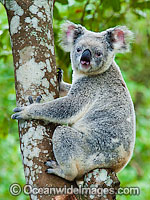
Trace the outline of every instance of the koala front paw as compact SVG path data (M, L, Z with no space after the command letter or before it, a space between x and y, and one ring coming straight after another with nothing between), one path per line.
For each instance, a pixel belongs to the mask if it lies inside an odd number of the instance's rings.
M30 114L31 106L31 105L23 107L18 107L13 110L13 112L14 112L16 113L12 115L11 118L14 119L21 120L30 119L32 118ZM42 98L42 96L38 96L36 99L36 103L40 103L40 102ZM32 103L34 102L32 97L30 95L28 98L30 104L34 104Z
M28 109L29 111L28 106L24 106L26 107L17 107L12 111L16 113L12 115L11 118L13 119L22 120L29 119L30 118L28 114Z
M23 114L24 107L18 107L14 109L13 112L17 112L11 116L12 119L16 119L19 120L24 119Z

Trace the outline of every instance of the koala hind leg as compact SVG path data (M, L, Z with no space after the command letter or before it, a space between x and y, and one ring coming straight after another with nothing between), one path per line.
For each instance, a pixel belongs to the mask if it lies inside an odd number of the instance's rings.
M82 167L82 162L80 162L80 156L83 154L84 141L83 140L83 134L74 129L70 127L64 126L59 126L55 129L54 134L52 139L53 145L53 149L56 160L58 164L58 166L56 166L56 168L51 169L46 172L51 173L52 173L57 175L70 181L74 180L80 173L84 173ZM82 154L81 153L82 150Z

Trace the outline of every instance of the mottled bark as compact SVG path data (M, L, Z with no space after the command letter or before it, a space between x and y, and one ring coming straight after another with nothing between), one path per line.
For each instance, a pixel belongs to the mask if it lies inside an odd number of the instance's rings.
M85 192L83 196L82 194L79 199L84 200L84 199L89 200L115 200L117 192L120 186L120 183L116 175L112 170L108 169L96 169L92 171L86 174L85 173L83 188L88 189L90 189L90 192L86 194Z
M0 0L1 3L5 6L8 17L11 40L15 71L15 82L17 106L21 106L28 105L28 96L33 96L34 100L38 95L42 95L44 101L48 101L58 97L58 88L56 76L56 68L54 50L54 45L52 24L53 6L53 0L21 0L23 1L15 0ZM53 175L49 175L45 173L45 169L44 162L48 159L54 159L51 140L53 131L57 125L51 124L44 124L44 122L33 120L31 121L19 121L19 127L20 145L26 180L26 183L31 185L33 187L43 188L44 187L53 187L62 188L60 187L75 185L74 183L70 183L60 178ZM93 172L86 175L84 181L84 187L109 188L112 186L116 191L119 186L118 180L114 173L110 171L105 172L100 170L97 171L93 170ZM74 194L66 195L61 195L53 197L46 194L31 194L30 199L43 199L45 200L50 199L61 200L90 199L108 199L110 200L115 199L115 195L96 196L86 195L88 196L77 195L77 199Z
M53 2L49 0L45 0L41 1L37 0L26 0L18 1L12 0L4 2L8 17L12 49L15 70L15 82L17 106L21 106L28 105L28 96L31 95L35 99L38 95L42 95L43 101L49 101L57 97L58 97L58 91L56 75L56 67L54 53L54 45L52 24ZM46 168L43 163L48 159L53 159L52 146L51 139L53 131L57 125L51 124L45 124L36 120L31 121L20 121L19 126L20 146L24 168L26 183L34 187L62 187L65 185L70 185L69 183L62 179L53 175L49 175L45 173ZM49 195L37 195L31 194L30 199L50 199Z

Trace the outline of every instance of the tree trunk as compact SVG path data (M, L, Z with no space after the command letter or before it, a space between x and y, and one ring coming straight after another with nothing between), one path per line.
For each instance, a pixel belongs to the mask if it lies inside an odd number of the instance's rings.
M37 96L42 95L43 101L49 101L57 97L58 97L58 91L56 75L56 67L54 51L54 44L52 23L53 9L53 2L50 0L25 0L19 1L15 0L5 1L1 1L5 7L7 12L8 18L12 49L15 70L15 82L17 106L23 106L28 105L28 96L32 96L35 100ZM52 146L51 139L53 131L57 125L51 124L45 124L42 122L33 120L31 121L19 121L19 127L20 145L25 176L27 185L28 183L33 187L41 188L46 187L62 187L65 185L69 186L71 184L55 175L49 175L45 173L46 167L44 166L44 162L51 158L53 160ZM49 195L30 194L30 199L50 199Z
M7 12L8 18L14 64L16 94L17 106L29 105L28 96L33 96L34 99L41 94L44 101L49 101L58 97L58 88L56 76L56 68L54 50L54 44L52 23L53 9L53 4L52 0L21 0L23 1L15 0L0 0L0 1L5 7ZM43 122L35 120L31 121L19 121L19 127L20 145L26 181L32 188L34 187L41 188L38 195L31 192L30 199L42 199L47 200L51 199L60 200L91 199L115 199L115 195L105 195L100 197L96 195L91 195L85 196L80 195L76 198L74 194L66 195L54 195L53 193L49 195L47 189L42 195L44 187L49 188L63 188L64 186L69 187L76 184L74 182L70 183L59 177L52 175L45 174L45 169L44 162L49 159L54 159L51 140L53 131L57 125L51 123L47 124ZM84 186L85 188L93 186L101 188L107 188L111 186L115 188L115 192L119 186L118 180L114 173L109 170L102 171L102 170L95 171L91 172L85 176Z

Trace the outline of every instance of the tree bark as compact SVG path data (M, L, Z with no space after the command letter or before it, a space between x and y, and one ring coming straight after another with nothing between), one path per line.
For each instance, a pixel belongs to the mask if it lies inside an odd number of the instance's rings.
M56 74L56 67L54 51L54 45L52 21L53 11L53 0L21 0L23 1L15 0L0 0L0 1L5 7L7 12L8 18L14 64L16 94L17 106L21 106L28 105L28 96L33 96L34 99L41 94L44 101L49 101L58 97L58 88ZM49 159L55 159L52 150L52 144L51 140L53 132L56 126L55 124L44 124L44 122L34 120L30 121L20 121L18 126L19 128L20 146L26 181L32 188L36 187L41 188L41 192L37 194L30 193L30 199L48 200L49 199L61 200L90 199L115 199L115 195L103 195L100 197L96 195L77 195L77 199L74 194L64 195L55 195L46 193L42 193L42 188L59 188L75 186L74 182L68 182L61 178L53 175L49 175L45 173L45 169L44 162ZM119 186L119 182L116 176L112 171L108 170L102 171L100 170L96 171L94 170L85 176L84 183L85 188L97 187L102 188L110 188L110 186L114 187L116 191Z
M54 45L52 21L53 11L53 4L52 0L24 0L20 1L14 0L7 0L5 1L1 1L5 7L7 12L8 18L12 49L14 64L16 96L17 106L23 106L28 105L28 96L32 96L35 100L37 96L42 95L43 101L49 101L58 97L58 88L56 76L56 67L54 51ZM33 187L41 188L48 187L64 187L64 185L70 186L70 183L59 177L53 175L49 175L45 173L46 168L43 163L49 159L54 159L52 151L52 145L51 140L53 131L57 125L51 124L45 124L42 122L33 120L31 121L20 121L18 126L19 128L20 146L24 168L26 183ZM42 199L46 200L55 195L37 194L30 193L30 199Z
M84 181L83 188L88 190L86 190L83 195L80 195L79 199L84 200L115 200L117 192L120 186L120 183L117 177L115 172L114 172L110 169L95 169L90 172L84 175ZM90 192L89 190L90 188Z

